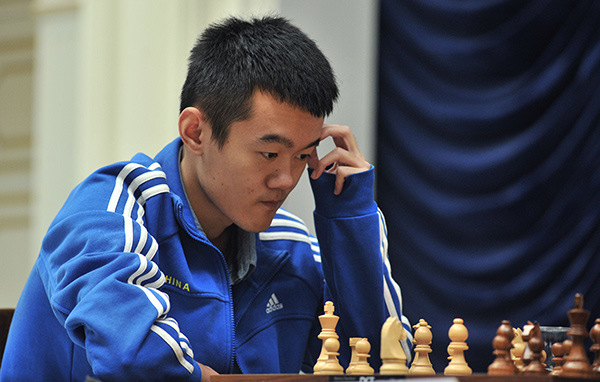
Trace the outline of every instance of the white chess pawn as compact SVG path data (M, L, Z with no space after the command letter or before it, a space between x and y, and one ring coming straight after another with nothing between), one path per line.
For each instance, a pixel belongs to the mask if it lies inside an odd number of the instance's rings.
M366 338L362 338L357 342L355 346L357 358L356 364L352 370L352 374L363 375L370 375L374 374L374 370L369 364L367 360L370 357L369 353L371 348L370 344Z
M327 355L327 359L321 370L313 374L332 375L344 374L344 369L340 364L337 357L339 355L338 351L340 346L339 340L336 338L327 338L324 343L324 347Z
M453 324L450 328L448 334L451 341L448 347L448 352L450 361L449 365L445 368L444 373L446 375L468 375L472 374L472 370L467 364L464 355L464 353L468 348L466 341L468 337L468 329L464 326L462 318L455 318Z

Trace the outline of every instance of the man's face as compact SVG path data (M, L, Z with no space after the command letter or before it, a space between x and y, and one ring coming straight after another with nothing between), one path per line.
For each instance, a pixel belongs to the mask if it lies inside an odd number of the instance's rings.
M323 118L314 117L309 113L284 103L279 102L268 95L256 91L253 97L252 113L249 119L232 123L225 145L221 149L211 138L200 157L201 169L197 172L200 185L206 197L208 206L220 221L229 221L250 232L260 232L268 228L277 210L297 183L307 164L307 160L319 142L323 125Z

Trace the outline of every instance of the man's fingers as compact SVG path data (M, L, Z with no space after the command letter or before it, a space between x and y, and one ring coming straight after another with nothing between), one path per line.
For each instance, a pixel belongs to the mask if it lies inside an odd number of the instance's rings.
M345 167L356 169L352 173L364 171L368 170L370 168L370 164L361 156L355 155L339 147L337 147L317 161L318 163L312 165L313 171L312 175L313 179L317 179L323 172L337 173L340 167Z
M332 138L336 146L336 147L340 147L352 152L359 152L358 145L354 136L351 131L349 127L344 125L340 125L326 124L323 128L321 139L322 140L328 137Z
M336 147L320 159L316 155L316 150L309 160L309 168L313 169L311 177L315 179L319 178L323 172L331 173L336 175L334 193L337 195L341 193L345 180L348 175L365 171L370 170L370 165L359 150L357 142L349 127L341 125L325 124L322 129L321 140L331 137Z
M199 364L201 371L202 376L201 379L202 382L210 382L210 377L213 375L218 375L218 374L215 370L208 366L199 363Z
M334 190L334 195L338 195L342 192L343 186L347 177L352 174L358 173L364 171L357 168L345 166L339 166L336 172L336 178Z
M313 170L317 168L319 164L319 160L316 146L311 153L310 153L307 164L308 164L308 168L313 169Z

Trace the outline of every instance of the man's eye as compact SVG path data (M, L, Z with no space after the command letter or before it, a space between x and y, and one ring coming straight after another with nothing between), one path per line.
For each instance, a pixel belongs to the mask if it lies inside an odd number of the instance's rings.
M277 153L263 152L262 155L269 159L273 159L277 157Z
M299 159L304 160L308 160L311 156L310 154L300 154L299 157Z

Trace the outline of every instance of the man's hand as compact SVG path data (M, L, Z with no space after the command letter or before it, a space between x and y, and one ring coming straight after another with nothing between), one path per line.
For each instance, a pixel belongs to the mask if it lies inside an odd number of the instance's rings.
M351 174L362 172L370 169L370 165L361 153L355 138L348 126L325 124L322 129L321 140L331 136L336 146L337 147L320 159L318 157L316 148L312 153L308 162L308 167L313 170L311 177L315 179L319 178L323 172L332 173L336 175L334 194L338 195L341 193L345 178Z
M201 381L204 382L210 382L210 377L213 375L217 375L219 374L210 367L199 363L202 375Z

